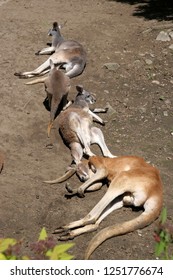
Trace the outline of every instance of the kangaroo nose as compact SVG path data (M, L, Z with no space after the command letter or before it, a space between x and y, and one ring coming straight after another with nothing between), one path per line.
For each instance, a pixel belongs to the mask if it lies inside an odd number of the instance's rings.
M81 178L81 182L85 182L85 177L81 177L80 180Z

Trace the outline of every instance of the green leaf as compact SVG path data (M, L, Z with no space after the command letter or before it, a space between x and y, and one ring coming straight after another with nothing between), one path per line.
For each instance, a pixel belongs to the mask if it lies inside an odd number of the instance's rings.
M17 257L15 255L11 255L11 257L10 255L8 259L11 260L17 260Z
M69 254L65 252L70 249L73 245L74 247L74 243L69 243L65 244L57 245L51 250L48 250L46 254L50 259L51 260L56 260L60 259L62 260L66 259L65 260L73 258L74 257Z
M59 256L59 255L56 249L54 247L51 253L50 251L49 258L51 260L56 260L60 259ZM47 257L47 254L46 255Z
M65 244L56 245L54 248L54 250L55 250L59 253L57 254L61 254L65 252L70 249L70 248L74 246L74 243L65 243L67 244L63 243Z
M60 260L70 260L74 258L74 256L68 253L64 253L60 255Z
M165 207L162 209L161 216L161 223L164 224L166 222L167 218L167 209Z
M16 244L17 242L15 239L7 238L3 239L0 239L0 251L1 253L7 250L10 245L12 246Z
M165 233L165 242L168 243L171 241L170 238L170 237L169 233Z
M48 257L50 257L52 254L53 249L50 249L44 254Z
M162 230L159 235L160 237L160 238L164 239L165 235L165 232Z
M47 233L45 228L43 227L40 233L38 241L43 240L45 240L47 237Z
M156 244L156 249L155 249L157 257L158 256L160 256L162 252L163 254L165 247L165 243L162 241L160 241L160 242Z
M0 253L0 260L7 260L6 256L4 254Z
M29 260L31 259L27 256L22 256L22 260Z

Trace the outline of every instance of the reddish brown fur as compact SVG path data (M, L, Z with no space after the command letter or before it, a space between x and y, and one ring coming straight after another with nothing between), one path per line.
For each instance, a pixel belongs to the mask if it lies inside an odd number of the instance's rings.
M71 194L77 193L82 196L86 190L94 186L94 184L102 181L107 178L109 182L109 186L104 196L90 212L83 218L68 224L65 226L55 230L55 233L63 233L59 240L66 240L74 237L86 232L92 231L97 229L101 221L109 214L113 211L124 206L144 207L144 211L140 215L129 221L110 226L98 232L90 242L85 253L85 258L88 259L94 250L103 242L109 238L116 236L125 234L145 227L153 222L159 215L162 207L163 199L163 187L158 169L149 164L142 158L134 156L123 156L115 158L109 158L98 156L93 156L89 158L87 166L94 171L90 178L83 184L79 188L75 189L68 188Z
M150 196L155 194L160 197L160 202L162 199L162 185L159 170L155 167L148 163L142 158L134 156L123 156L115 158L109 158L97 156L94 156L89 158L89 160L88 165L92 164L95 168L96 169L102 169L106 170L107 174L107 178L109 182L113 181L113 179L120 175L121 172L128 172L128 170L126 169L133 170L131 173L132 176L139 174L140 174L140 176L144 175L145 177L147 173L146 182L147 184L148 179L152 182L157 182L157 187L153 188L146 188L147 195Z
M102 167L107 170L108 174L108 180L111 181L120 173L118 172L127 171L127 169L134 169L139 167L140 164L140 168L147 168L157 173L158 173L158 170L154 167L149 164L142 158L134 156L123 156L116 158L114 158L110 160L110 158L105 158L97 156L92 156L94 157L90 157L89 162L91 164L97 169L98 168L102 168Z

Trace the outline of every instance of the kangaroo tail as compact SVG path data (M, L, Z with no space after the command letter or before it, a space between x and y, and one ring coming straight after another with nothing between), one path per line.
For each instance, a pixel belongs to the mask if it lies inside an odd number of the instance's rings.
M153 208L149 211L145 211L139 216L129 221L124 222L124 223L111 226L104 229L94 236L94 238L90 241L85 253L85 259L89 259L90 256L97 247L105 241L110 238L113 237L126 234L145 227L151 223L158 217L160 213L161 207L156 206L155 210Z
M31 85L40 83L44 83L47 78L48 77L42 77L35 79L24 84L27 85Z
M60 183L65 181L75 174L76 170L77 169L73 168L69 170L64 174L64 175L54 180L50 181L44 181L44 183L53 184Z

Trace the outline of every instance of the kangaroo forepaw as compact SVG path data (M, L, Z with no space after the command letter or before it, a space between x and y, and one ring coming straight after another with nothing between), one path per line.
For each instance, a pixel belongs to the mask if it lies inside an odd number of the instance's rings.
M77 188L77 193L80 198L86 197L85 196L84 191L79 188L78 190Z
M70 187L68 183L66 183L65 187L67 191L71 194L75 194L77 192L73 192L75 191Z
M21 79L26 79L29 78L25 75L21 73L23 72L16 72L13 74Z
M67 183L65 187L68 192L69 193L65 195L70 196L72 196L76 194L80 197L82 198L85 197L83 190L79 189L81 188L73 189L71 188L68 183Z
M35 55L39 55L40 54L40 50L36 52Z
M17 76L21 76L21 72L15 72L14 75Z

